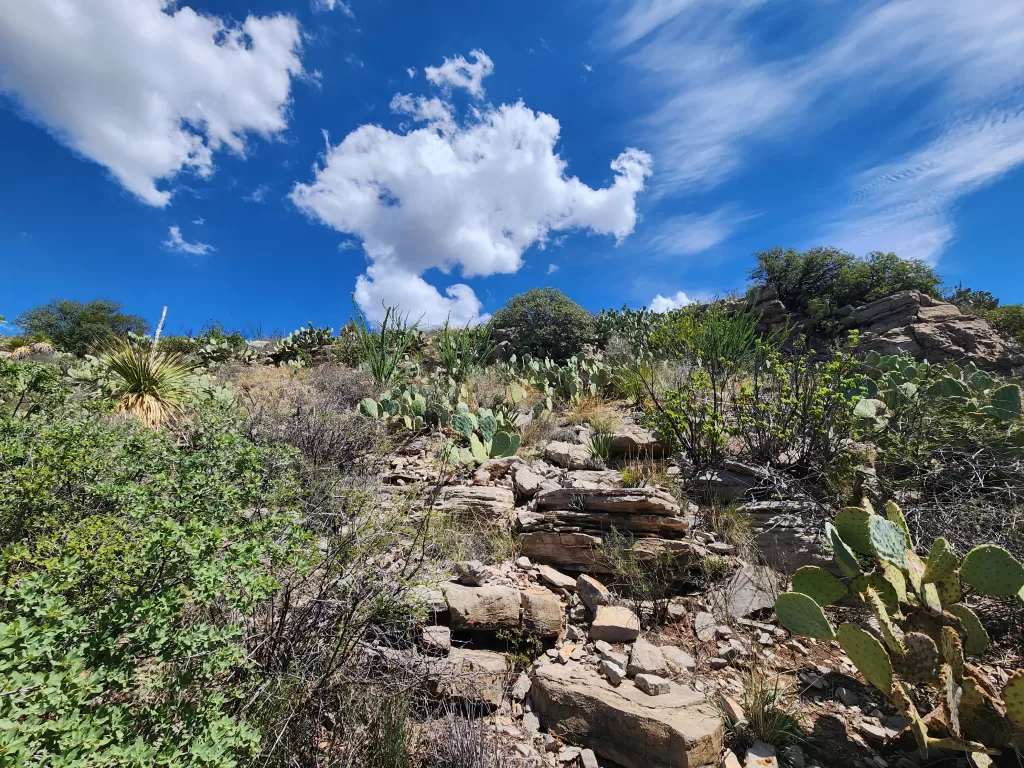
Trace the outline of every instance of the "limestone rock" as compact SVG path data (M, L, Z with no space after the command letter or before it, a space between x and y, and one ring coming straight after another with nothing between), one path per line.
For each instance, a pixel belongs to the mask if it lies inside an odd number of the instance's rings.
M595 754L592 749L583 749L580 753L581 768L600 768L600 767Z
M813 515L818 507L812 502L790 501L755 501L738 506L737 512L745 516L751 525L752 541L760 553L765 563L785 573L794 573L797 569L806 565L814 565L832 570L838 569L831 555L825 551L819 525Z
M756 741L746 752L744 768L778 768L778 762L774 748L770 745L760 741Z
M444 591L448 604L452 629L503 629L518 628L520 621L520 612L521 600L519 590L513 588L499 586L469 587L451 584L444 587Z
M738 570L724 587L713 595L713 599L719 609L728 613L735 619L744 619L756 613L773 609L777 595L780 592L778 578L770 567L745 565Z
M645 693L651 696L658 696L668 694L671 689L671 682L654 674L637 674L634 680L635 686Z
M592 641L603 640L612 643L633 642L639 636L640 626L639 619L629 608L618 606L599 606L590 630Z
M635 641L630 651L627 669L627 675L632 677L643 674L659 676L665 675L668 671L667 664L660 648L641 637Z
M517 493L522 497L529 499L534 497L540 489L545 478L538 474L530 467L524 464L520 464L515 468L514 481L514 486Z
M453 649L444 664L434 676L432 686L436 694L444 698L459 699L496 708L501 704L506 686L508 675L508 663L504 654L490 651L477 650Z
M631 685L614 686L598 676L583 676L572 665L547 665L536 670L531 695L535 711L549 728L557 728L567 741L588 747L600 756L627 768L696 768L717 762L722 747L723 726L715 710L706 703L703 695L691 689L670 683L668 693L652 698Z
M612 432L611 438L610 457L617 458L660 455L662 451L661 445L650 431L634 425L626 425Z
M446 486L441 491L439 499L440 509L454 515L494 521L512 519L515 505L515 496L511 489L498 486Z
M492 576L492 571L477 560L471 560L456 564L456 570L458 574L460 583L469 586L482 586L486 580Z
M599 673L607 679L611 685L616 687L620 685L622 680L626 678L626 672L623 666L610 659L603 659L598 666Z
M716 636L716 627L717 623L714 616L707 612L699 612L694 616L693 627L698 640L705 642L710 642L714 640Z
M524 630L541 637L555 637L561 632L563 621L563 613L562 604L558 597L548 590L539 589L535 590L525 590L521 592L522 612L522 626Z
M653 488L581 489L567 489L540 492L535 499L536 510L555 509L570 509L574 511L660 515L675 516L681 513L680 505L670 493Z
M585 445L555 441L547 445L544 452L544 458L551 463L567 469L585 469L590 465L592 458L589 450Z
M577 593L584 604L592 614L596 614L598 607L609 604L611 597L610 593L606 587L596 579L588 575L584 574L579 576L576 583L576 589Z
M542 580L555 587L565 589L568 591L575 591L577 580L549 566L541 564L536 566L538 574Z
M426 653L442 655L448 654L451 649L451 631L449 627L441 626L423 626L420 631L420 645Z
M696 660L691 654L675 646L663 646L660 650L669 667L678 673L691 672L696 668Z
M565 472L559 479L559 487L583 489L610 489L622 487L622 474L615 470L576 470Z

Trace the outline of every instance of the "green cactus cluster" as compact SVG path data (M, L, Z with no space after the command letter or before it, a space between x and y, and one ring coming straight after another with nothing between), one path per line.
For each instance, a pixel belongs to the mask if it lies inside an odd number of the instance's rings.
M403 384L381 394L378 398L363 398L358 407L359 413L371 418L385 420L402 425L407 429L417 431L425 428L428 408L426 396L417 388L407 384Z
M546 397L544 407L551 411L553 398L557 396L573 404L577 403L584 395L597 396L608 390L612 381L611 369L599 360L582 355L577 355L568 359L565 364L559 365L550 359L538 360L529 355L525 355L520 362L514 355L506 366L520 381L522 385L541 391Z
M499 428L499 419L491 409L481 407L473 414L465 403L459 403L451 421L452 428L469 446L462 448L451 442L447 448L447 458L454 463L483 463L489 459L511 456L517 452L521 442L520 436Z
M1024 566L1006 550L988 543L974 548L961 560L947 541L938 537L924 558L915 553L901 508L889 501L881 515L865 500L862 506L843 508L826 527L825 534L843 578L819 566L802 566L793 576L792 591L779 595L774 609L781 624L795 634L838 642L865 679L884 693L909 722L923 757L932 749L951 749L995 755L1002 746L1024 748L1024 670L1013 671L999 692L980 669L966 661L965 656L985 653L991 641L979 617L962 601L966 589L990 596L1024 600ZM931 737L911 698L908 685L918 683L934 686L943 705L946 734L941 738ZM847 622L835 629L821 608L850 597L859 601L871 616L866 627Z
M871 351L864 361L865 376L862 382L864 397L856 406L856 414L881 426L887 422L887 414L921 398L933 401L943 400L958 407L975 418L992 419L998 422L1019 422L1022 417L1021 383L1015 381L1005 382L970 363L962 366L953 363L933 364L926 361L918 362L908 355L881 355Z
M329 327L314 327L312 323L308 323L306 327L298 329L282 339L276 344L270 354L271 359L279 365L291 365L300 367L309 362L318 351L331 345L333 341L333 329Z

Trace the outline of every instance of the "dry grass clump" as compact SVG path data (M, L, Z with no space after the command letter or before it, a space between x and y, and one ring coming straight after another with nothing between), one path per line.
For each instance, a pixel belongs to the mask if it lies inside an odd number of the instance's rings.
M596 431L609 433L621 426L621 417L614 407L603 398L599 397L583 396L575 403L571 405L566 415L567 423L577 425L588 424Z
M559 428L555 419L550 415L544 415L533 419L526 425L520 429L521 443L523 447L542 447L552 440Z

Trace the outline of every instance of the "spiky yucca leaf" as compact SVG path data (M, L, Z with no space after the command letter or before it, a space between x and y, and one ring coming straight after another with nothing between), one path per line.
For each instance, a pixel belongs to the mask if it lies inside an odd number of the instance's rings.
M122 339L102 353L99 359L109 372L114 383L114 394L118 399L118 409L139 418L143 423L152 428L162 427L176 413L180 410L193 391L191 367L178 353L154 351Z

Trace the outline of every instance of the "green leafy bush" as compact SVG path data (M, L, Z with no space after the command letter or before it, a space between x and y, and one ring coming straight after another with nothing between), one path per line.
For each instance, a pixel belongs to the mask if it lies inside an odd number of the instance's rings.
M99 299L84 303L78 301L54 299L50 303L26 310L15 319L15 323L31 337L50 341L59 349L81 356L96 346L125 336L130 332L144 334L147 329L147 322L141 317L120 312L122 304L106 299Z
M1011 304L980 310L976 313L991 323L1001 335L1015 340L1024 344L1024 304Z
M647 424L652 427L667 451L681 450L692 465L698 470L715 465L720 462L726 442L726 427L725 414L716 395L711 377L705 369L697 368L688 373L680 387L661 394L651 391L651 403L645 410Z
M270 467L281 458L279 451L249 444L227 413L216 409L204 416L189 445L179 445L168 436L104 417L64 410L21 420L0 412L0 588L0 674L10 695L0 696L0 752L14 764L78 761L83 765L229 765L256 752L259 734L232 710L246 692L242 617L276 589L271 567L288 556L301 534L292 515L274 513L252 517L245 510L263 508L289 492L288 484L271 477Z
M758 263L749 276L758 283L774 285L778 290L780 299L790 311L808 314L814 301L821 302L833 309L860 304L887 296L900 291L913 289L937 297L942 278L928 265L919 259L903 259L892 253L872 252L863 259L836 248L828 247L814 248L804 252L776 247L757 254Z
M533 289L525 293L513 296L504 307L495 312L490 324L496 338L501 338L503 332L509 336L514 349L519 356L527 354L539 359L550 358L560 364L581 350L585 344L594 343L596 336L596 324L594 319L586 310L559 291L551 287L542 289Z
M16 417L25 417L40 411L53 408L63 403L68 394L57 369L53 366L32 362L21 362L0 358L0 410L5 411Z

